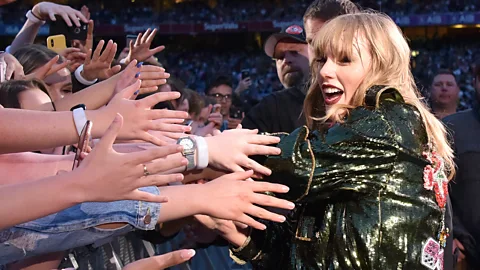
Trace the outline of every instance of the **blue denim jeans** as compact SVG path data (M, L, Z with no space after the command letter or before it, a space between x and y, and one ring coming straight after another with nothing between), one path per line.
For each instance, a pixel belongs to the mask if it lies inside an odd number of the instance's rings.
M117 201L106 203L86 203L80 204L51 215L4 230L0 231L0 265L6 264L30 257L53 252L68 250L77 247L98 243L103 244L111 238L128 232L134 229L147 230L154 230L157 223L160 210L160 204L137 201ZM94 227L96 226L111 223L126 223L127 225L117 229L100 229ZM159 194L159 189L155 187L147 187L139 189L154 194Z

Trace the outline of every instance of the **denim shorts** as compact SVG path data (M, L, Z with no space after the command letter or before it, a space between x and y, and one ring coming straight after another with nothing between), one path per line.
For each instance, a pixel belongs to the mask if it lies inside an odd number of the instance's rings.
M93 244L99 246L109 242L111 238L128 232L134 229L147 230L154 230L158 220L160 209L160 204L137 201L117 201L106 203L83 203L54 214L7 229L0 231L0 265L13 262L30 257L53 252L64 251L77 247ZM126 223L127 225L117 229L99 229L94 226L110 223ZM160 190L156 187L146 187L139 190L158 195Z

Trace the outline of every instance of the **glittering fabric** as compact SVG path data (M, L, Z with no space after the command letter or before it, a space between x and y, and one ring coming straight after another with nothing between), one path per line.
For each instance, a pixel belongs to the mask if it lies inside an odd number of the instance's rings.
M427 135L420 115L415 108L404 103L398 92L393 89L381 92L379 87L370 90L366 100L366 106L353 109L345 123L335 125L326 132L311 131L304 127L283 138L279 145L282 150L282 155L269 157L265 163L274 173L265 180L288 185L291 189L288 194L277 196L297 202L297 207L283 224L267 223L267 231L257 231L252 234L249 244L232 254L238 258L251 261L255 257L252 262L256 269L427 269L420 264L422 248L427 239L437 237L441 224L442 212L436 202L435 193L423 188L423 171L428 162L422 155L427 145Z

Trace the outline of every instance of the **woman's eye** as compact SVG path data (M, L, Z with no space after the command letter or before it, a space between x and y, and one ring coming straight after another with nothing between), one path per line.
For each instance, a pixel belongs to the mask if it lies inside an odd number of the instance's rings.
M350 63L351 62L350 58L346 57L343 57L340 62L341 63Z

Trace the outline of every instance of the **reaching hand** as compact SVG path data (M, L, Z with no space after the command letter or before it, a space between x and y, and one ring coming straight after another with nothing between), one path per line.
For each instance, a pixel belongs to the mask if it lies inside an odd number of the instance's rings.
M0 61L5 63L6 66L5 71L5 80L9 81L8 80L12 79L12 75L14 80L18 80L22 79L25 77L23 69L23 67L14 56L8 53L3 53L1 54L0 55Z
M140 90L140 94L144 94L153 92L157 90L160 85L166 84L166 80L170 77L170 74L166 72L164 68L158 66L146 65L142 65L140 69L140 73L138 78L142 80L142 84Z
M285 222L285 217L262 208L260 206L277 208L291 210L296 206L293 203L267 195L261 193L267 192L280 193L286 193L290 190L287 186L265 182L247 181L243 181L253 176L253 171L238 172L222 176L205 184L198 185L198 191L208 196L208 200L200 206L204 208L201 213L214 217L222 219L237 221L257 229L262 230L266 228L263 224L253 219L251 216L276 222Z
M122 72L121 77L117 83L114 92L115 94L119 92L130 85L138 79L142 80L141 81L141 86L137 94L144 94L153 92L157 90L159 85L166 83L166 79L170 77L170 74L165 72L164 68L153 66L144 66L140 63L137 64L137 62L135 59L134 61L130 62L126 68ZM136 95L132 97L132 98L136 98Z
M195 254L195 250L189 250L185 249L183 250L174 251L166 254L161 255L140 260L133 262L129 264L122 269L127 270L135 270L139 269L146 270L161 270L166 269L185 262L191 259Z
M130 41L129 48L129 52L126 59L126 64L135 59L139 61L144 61L156 54L164 50L165 48L164 46L160 46L153 49L150 49L151 44L157 32L157 29L154 29L152 32L150 28L143 34L141 32L137 37L137 38L134 44L133 41Z
M68 68L70 72L74 72L80 65L84 63L86 58L86 54L82 52L79 48L75 48L71 47L72 48L67 48L60 52L59 54L69 61L69 64L67 68Z
M268 146L269 145L280 143L280 138L271 136L262 135L258 135L258 130L232 129L215 136L204 138L207 142L209 151L209 165L222 170L231 171L244 171L243 168L255 170L254 171L264 175L271 175L271 170L261 165L255 161L249 158L249 156L256 155L278 155L282 152L279 148ZM229 151L225 151L225 149L229 149Z
M160 175L154 175L181 166L187 161L182 157L167 163L163 160L156 160L182 151L182 147L175 145L166 146L127 154L120 154L113 150L112 146L122 126L123 120L122 116L117 114L116 118L92 151L86 157L79 166L73 173L79 173L84 180L78 184L83 192L82 201L96 201L137 200L155 202L166 202L168 199L160 195L155 195L137 190L138 188L150 186L159 186L174 182L180 181L184 178L182 174ZM145 169L148 171L150 175L145 175Z
M27 80L36 79L42 80L49 76L50 75L55 73L67 67L69 63L69 61L65 61L62 63L57 63L61 56L57 55L48 62L43 66L42 67L37 69L35 72L28 74L25 76Z
M81 11L81 12L87 20L90 20L90 15L91 15L89 11L89 8L87 6L83 5L80 11Z
M140 81L136 80L133 84L114 96L111 100L108 105L100 110L105 110L106 115L114 115L119 112L124 118L124 124L119 136L123 140L141 140L158 145L167 145L164 141L152 135L147 131L154 130L164 131L165 126L155 120L160 119L184 119L188 117L188 113L182 111L160 110L150 110L154 105L161 102L180 98L180 93L176 92L167 92L157 93L138 100L129 99L137 93L140 86ZM169 126L169 132L183 132L185 127L181 125Z
M239 94L249 88L252 84L251 78L249 76L248 78L242 79L240 80L239 84L235 90L235 93Z
M32 12L35 16L45 21L49 19L52 21L56 21L55 15L60 15L69 27L73 26L72 21L78 27L80 27L80 20L84 22L84 23L88 23L88 19L79 11L74 9L69 6L56 4L49 2L40 2L33 7Z
M105 43L102 39L97 46L92 57L92 51L93 50L89 49L86 57L83 70L81 74L87 80L94 80L96 79L105 80L109 78L117 73L121 70L121 66L117 65L111 68L111 64L114 59L116 52L117 48L117 44L110 40L107 44L103 52L101 52Z
M203 215L194 215L195 219L201 224L205 227L211 230L216 232L217 234L221 236L235 246L241 246L246 240L248 236L248 226L242 226L236 225L233 221L215 218L209 216Z

